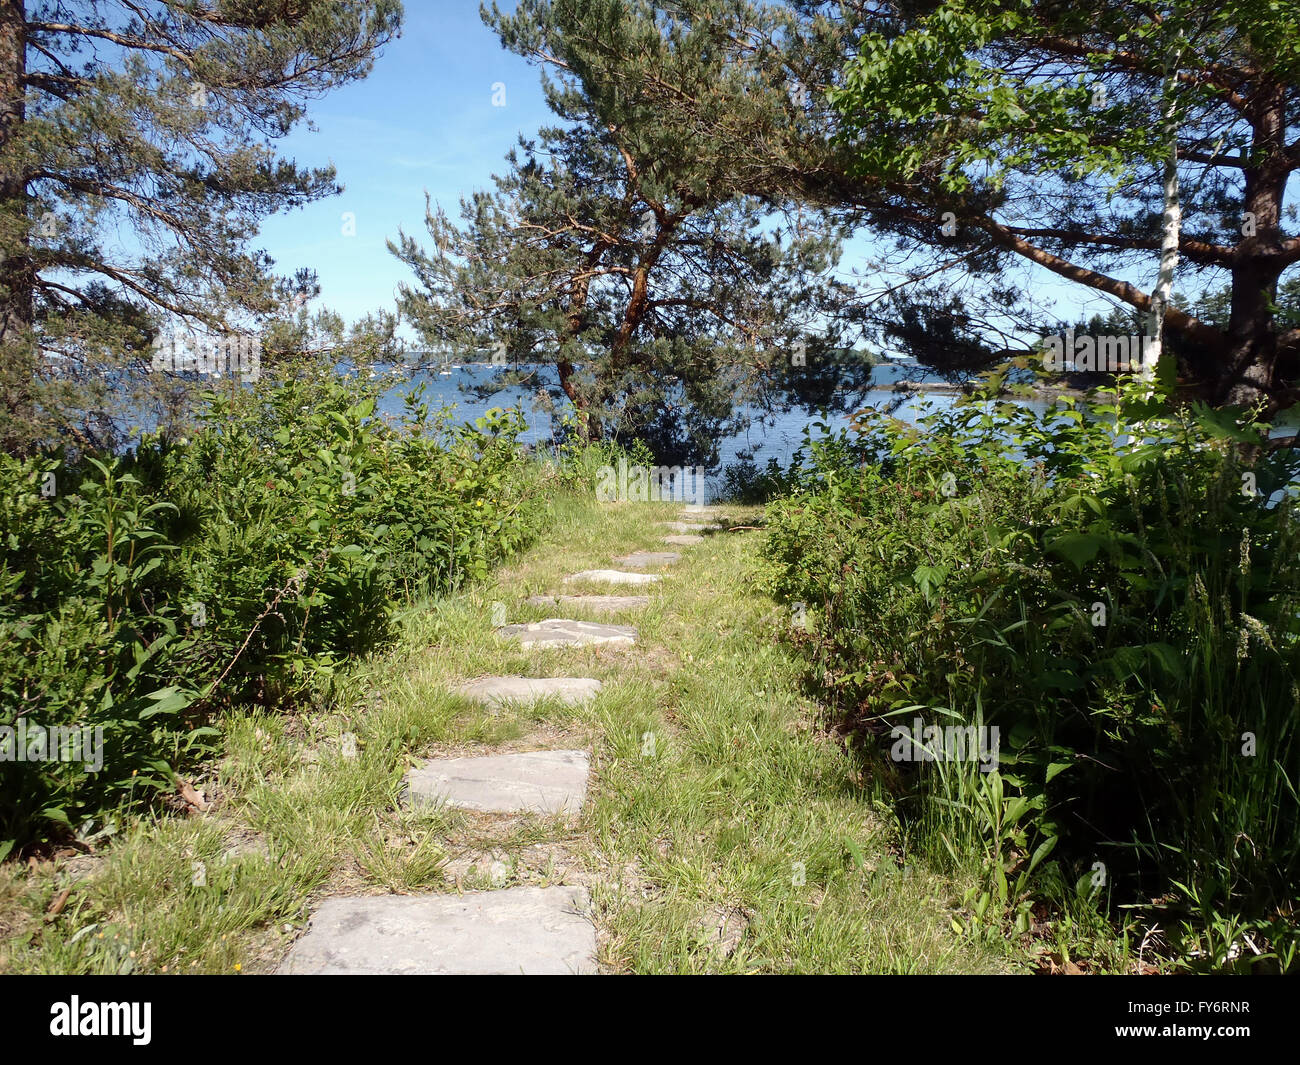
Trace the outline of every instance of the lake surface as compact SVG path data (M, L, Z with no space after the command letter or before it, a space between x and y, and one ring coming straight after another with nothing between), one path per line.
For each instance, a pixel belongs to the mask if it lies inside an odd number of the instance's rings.
M379 401L378 411L397 418L404 411L404 396L423 384L429 406L455 407L454 421L462 425L471 422L492 408L519 406L530 426L520 439L535 446L547 446L553 441L554 427L550 414L532 407L541 382L503 389L489 399L480 399L468 388L489 383L501 370L486 364L468 364L447 371L415 372L409 381L388 390ZM754 423L747 431L723 439L719 445L720 467L707 477L710 498L720 488L722 469L747 457L761 469L772 458L787 464L803 440L807 425L822 419L817 411L797 410L767 418L768 424L760 424L761 411L751 410ZM899 419L912 422L925 411L950 406L957 396L950 392L919 393L902 398L889 386L906 379L922 382L942 382L940 378L927 375L914 365L888 363L874 368L871 380L882 388L867 391L857 409L870 405L889 411ZM833 432L848 425L848 417L832 415L825 420ZM1013 400L1019 404L1045 411L1049 404L1040 400ZM551 367L537 367L538 375L552 374Z
M471 363L415 372L383 393L377 407L380 414L399 419L405 410L404 397L423 385L430 408L452 408L452 422L467 425L494 408L519 407L529 425L520 440L543 449L553 444L555 427L550 413L536 407L537 394L544 384L556 381L554 367L536 366L530 383L505 387L488 398L479 398L472 389L492 383L504 370L485 363ZM775 416L758 410L745 411L752 416L751 428L719 441L720 465L705 477L706 497L712 499L720 492L726 467L748 459L760 470L773 458L785 466L803 442L807 426L824 420L817 410L795 409ZM903 421L914 422L925 412L952 406L960 394L949 390L900 393L892 387L901 380L943 386L943 378L927 374L914 363L892 361L873 368L871 377L874 387L864 392L853 408L875 407ZM1289 435L1300 429L1300 408L1294 408L1278 418L1272 434ZM1050 399L1010 399L1011 403L1044 413L1052 406ZM847 415L831 415L824 419L833 434L850 423ZM151 428L150 418L138 416L123 423Z

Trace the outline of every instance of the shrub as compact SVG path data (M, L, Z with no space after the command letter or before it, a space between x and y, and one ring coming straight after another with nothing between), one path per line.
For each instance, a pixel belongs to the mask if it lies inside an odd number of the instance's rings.
M631 466L651 467L655 465L655 458L649 446L638 438L628 443L612 440L583 441L577 431L578 423L574 415L570 414L560 419L560 441L556 449L559 471L566 486L583 492L596 490L601 468L615 468L621 459Z
M980 714L1006 738L1000 772L970 776L942 763L920 763L909 776L885 758L875 760L880 779L902 797L903 811L942 830L930 840L942 852L978 824L999 893L1027 928L1027 894L1008 890L1005 871L1031 865L1060 885L1074 885L1103 863L1106 889L1116 904L1162 907L1198 936L1225 912L1257 917L1281 951L1276 920L1293 912L1300 861L1300 741L1296 738L1300 672L1300 576L1293 453L1266 451L1263 427L1199 406L1173 413L1130 393L1086 411L1069 399L1044 415L988 396L930 416L915 428L864 414L860 432L815 445L793 491L769 508L766 579L776 596L815 605L816 630L806 638L816 680L860 735L880 737L898 713L938 722ZM1003 832L1005 811L1014 811L1017 828ZM995 788L998 818L986 815Z
M720 498L742 505L760 505L779 497L793 486L797 478L797 471L787 470L776 457L771 457L761 469L752 459L742 459L727 465L723 470Z
M453 426L414 396L394 422L375 416L376 394L344 382L300 380L209 398L201 429L192 441L176 444L150 437L129 455L50 456L24 461L0 457L0 726L103 728L103 767L96 773L80 762L0 760L0 850L72 830L82 819L174 787L174 772L211 748L217 711L234 701L286 706L344 660L373 651L390 639L394 606L480 577L531 539L542 517L542 467L522 461L517 438L524 425L517 415L494 411L467 427Z

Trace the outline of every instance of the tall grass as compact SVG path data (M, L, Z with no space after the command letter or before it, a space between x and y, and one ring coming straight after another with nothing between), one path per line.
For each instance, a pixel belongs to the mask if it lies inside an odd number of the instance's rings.
M862 432L811 446L794 490L770 507L766 578L775 594L813 606L814 631L803 638L813 677L857 734L881 784L899 797L915 839L936 855L983 862L991 884L982 906L1028 934L1033 900L1049 894L1066 913L1083 897L1112 907L1112 915L1163 929L1169 952L1193 965L1293 965L1300 847L1300 746L1296 740L1300 669L1300 567L1295 455L1266 450L1262 427L1204 407L1174 412L1130 392L1087 413L1068 402L1047 415L988 400L934 415L915 428L863 416ZM898 767L881 752L879 740L891 712L920 705L933 720L954 713L998 724L1009 748L994 775L941 761Z

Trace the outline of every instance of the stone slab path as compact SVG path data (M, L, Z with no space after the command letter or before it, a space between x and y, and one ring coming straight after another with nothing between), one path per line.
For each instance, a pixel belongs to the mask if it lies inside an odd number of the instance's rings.
M490 676L460 685L455 691L493 708L507 702L529 703L544 698L554 698L567 705L582 705L591 701L602 688L601 681L588 678L530 678L518 676Z
M586 888L520 886L461 894L441 893L324 899L279 971L294 974L556 974L597 972L597 942ZM429 759L405 774L402 804L446 806L486 814L532 814L574 816L580 813L587 794L591 758L586 750L540 750L480 756ZM456 692L491 707L553 698L569 706L589 704L603 688L593 677L483 676L457 685ZM636 627L550 617L539 622L501 626L495 632L528 648L636 644ZM587 570L564 578L566 584L589 582L643 586L663 580L662 575L636 571L676 564L682 557L678 551L638 551L614 560L626 569ZM647 607L649 595L580 595L554 594L527 597L526 604L558 609L570 607L607 614ZM683 546L701 543L706 525L670 521L666 543Z
M589 757L586 751L560 750L529 752L469 758L435 758L406 774L406 799L412 803L443 804L488 813L578 813L585 797L589 770Z
M639 551L623 556L616 557L612 560L617 564L634 569L640 569L674 564L680 560L681 556L679 552L659 552Z
M595 928L585 914L589 903L586 891L579 887L520 887L455 895L389 896L326 899L312 917L306 934L297 941L279 972L287 974L380 974L395 975L456 974L587 974L597 972Z
M658 582L663 579L661 575L605 569L581 571L564 578L564 583L574 583L591 582L630 585L640 585Z
M711 525L678 521L657 523L662 527L670 529L674 533L678 534L697 533L704 532L714 528Z
M625 610L641 609L649 605L650 596L632 595L627 596L609 595L534 595L524 601L530 605L545 606L551 608L569 606L584 608L599 613L614 613Z
M497 595L509 611L524 603L547 621L496 627L503 640L474 640L445 667L420 656L419 689L436 698L451 686L464 697L505 710L493 715L458 701L440 700L438 736L459 745L442 757L400 763L404 787L395 811L390 788L379 793L375 845L400 857L432 836L438 860L402 866L398 875L348 865L330 884L366 884L353 892L416 891L313 898L310 919L278 969L285 974L581 974L624 969L757 972L806 969L827 951L828 971L857 971L870 956L909 972L936 943L928 928L904 926L901 949L892 922L849 944L820 944L770 921L775 909L831 896L837 907L863 896L861 925L876 919L867 907L916 892L885 883L809 884L803 895L786 894L783 882L755 890L755 903L736 898L732 873L696 878L697 856L731 853L736 845L726 825L715 833L708 812L684 814L685 802L707 801L724 772L758 788L769 764L769 738L792 736L781 757L801 781L828 766L818 748L785 725L806 726L807 700L793 683L770 699L746 689L731 699L729 680L739 685L782 676L784 659L762 641L764 602L745 602L718 585L718 562L739 566L740 537L690 535L711 528L686 520L654 529L681 551L640 551L617 561L627 567L568 575L554 566L597 543L602 554L644 543L650 523L635 512L536 569L525 564L501 583L457 593L466 631L481 636L484 600ZM833 793L806 800L793 790L781 806L805 803L816 818L834 819L811 834L800 824L778 842L785 811L755 810L756 823L765 827L762 851L736 857L741 871L775 853L777 864L793 869L824 827L833 847L839 820L865 818L865 808ZM688 622L706 624L734 602L734 629L719 643L681 636ZM582 667L560 657L527 657L520 648L611 646L614 653L585 652ZM783 718L753 729L750 708L778 709ZM738 740L699 750L696 741L716 728ZM600 580L646 586L667 580L648 595L650 588L567 587ZM675 572L633 572L633 566L679 563ZM940 907L930 907L923 918L948 925ZM747 511L733 511L736 526L749 520ZM747 751L761 759L757 768L745 765ZM908 920L913 909L883 910ZM595 677L531 675L588 672ZM638 620L640 628L601 622ZM478 675L505 669L525 675ZM596 620L564 618L571 610ZM556 583L535 584L539 572Z
M608 644L632 645L636 643L637 630L631 626L610 625L570 619L548 619L539 622L504 626L496 630L501 636L516 639L527 649Z

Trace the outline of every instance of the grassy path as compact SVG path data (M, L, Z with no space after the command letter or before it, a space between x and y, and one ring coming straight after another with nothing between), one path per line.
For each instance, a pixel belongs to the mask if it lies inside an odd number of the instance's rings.
M851 761L815 727L816 709L799 690L797 664L773 637L778 611L744 583L760 533L718 533L697 545L665 548L661 522L682 518L680 505L604 505L560 497L555 526L524 557L480 587L426 604L405 619L399 648L339 679L334 705L323 712L241 716L228 724L226 752L200 787L212 807L201 814L128 824L86 854L0 869L0 971L93 972L267 972L277 966L321 897L338 894L449 892L526 885L582 884L590 893L601 967L606 972L968 972L1006 969L1005 959L949 930L960 887L919 867L901 869L891 850L887 818L855 783ZM582 817L486 815L455 809L404 808L398 800L404 772L429 757L544 749L590 749L592 777ZM525 651L493 635L493 604L503 603L510 623L558 615L556 608L523 605L529 595L573 590L562 578L635 549L682 551L661 584L632 589L592 587L589 592L650 594L649 607L608 617L564 610L566 616L638 626L638 645ZM572 708L552 699L493 712L449 692L455 682L487 674L595 677L605 685L593 703ZM723 506L734 524L753 524L756 512Z

